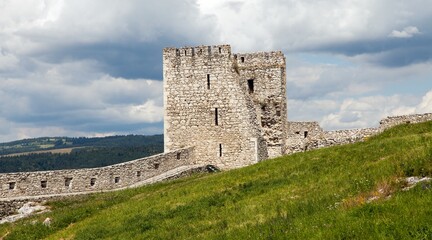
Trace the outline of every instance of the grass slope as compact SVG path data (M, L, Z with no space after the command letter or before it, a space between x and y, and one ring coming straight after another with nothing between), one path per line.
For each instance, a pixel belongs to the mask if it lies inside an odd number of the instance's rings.
M361 143L323 149L281 157L244 168L210 175L200 175L125 191L87 196L51 203L53 211L15 223L0 226L0 238L8 233L5 239L227 239L432 239L432 192L430 183L423 183L408 191L401 191L406 182L399 180L409 176L432 176L432 122L399 126ZM40 223L47 217L53 218L49 228ZM377 197L375 201L367 202L373 197Z

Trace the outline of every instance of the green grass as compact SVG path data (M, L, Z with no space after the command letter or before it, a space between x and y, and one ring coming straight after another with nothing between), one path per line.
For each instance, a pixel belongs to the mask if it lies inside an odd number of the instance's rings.
M125 191L86 196L50 203L53 211L14 223L0 226L0 238L8 233L5 239L432 239L432 183L423 183L408 191L400 190L407 184L400 180L408 176L432 176L432 122L399 126L369 139L365 142L323 149L281 157L244 168L214 174L200 175ZM40 223L48 216L53 221L49 228ZM372 197L379 197L375 201L367 202Z

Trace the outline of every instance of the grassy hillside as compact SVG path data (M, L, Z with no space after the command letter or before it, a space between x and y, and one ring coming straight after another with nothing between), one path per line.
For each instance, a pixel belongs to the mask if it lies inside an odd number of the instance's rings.
M431 183L422 183L407 191L401 189L406 186L405 176L432 176L432 122L420 124L399 126L361 143L335 147L282 157L237 170L205 175L200 175L126 191L80 197L51 203L52 211L17 223L0 226L0 237L8 234L5 239L190 239L432 239L432 192ZM53 218L49 228L40 223L47 217Z

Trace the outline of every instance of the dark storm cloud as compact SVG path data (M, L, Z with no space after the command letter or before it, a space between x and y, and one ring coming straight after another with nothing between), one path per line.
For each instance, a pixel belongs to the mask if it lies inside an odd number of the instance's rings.
M308 50L316 52L319 51L345 55L351 57L363 55L366 62L386 67L399 67L424 62L432 61L432 36L426 34L409 38L389 38L365 41L366 40L355 41L344 43L340 43L323 46Z

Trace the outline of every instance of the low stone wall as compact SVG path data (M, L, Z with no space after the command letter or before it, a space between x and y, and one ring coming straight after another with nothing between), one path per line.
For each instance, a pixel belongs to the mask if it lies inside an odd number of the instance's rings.
M71 194L81 192L95 192L123 188L161 174L167 171L184 165L188 165L192 162L193 156L193 147L189 147L136 160L99 168L65 170L30 172L25 172L0 174L0 200L10 198L58 194Z
M312 134L308 134L307 136L300 134L302 136L293 136L287 139L287 143L286 154L290 154L319 148L352 143L362 141L367 137L377 134L380 130L376 128L367 128L365 129L355 129L345 130L313 132Z
M398 116L388 117L380 121L380 126L376 128L353 129L347 130L327 131L323 131L317 122L288 122L287 131L286 149L285 154L290 154L330 146L347 144L361 141L370 136L375 135L387 129L400 124L425 122L432 120L432 113L428 113L426 114L418 114Z
M21 199L15 199L17 200L4 201L0 201L0 220L7 216L17 213L18 209L22 207L22 206L29 201Z
M26 203L31 202L42 204L47 201L58 200L65 198L67 196L51 196L47 197L33 197L30 199L22 198L6 199L0 200L0 220L1 220L6 217L12 215L17 214L18 210L23 207Z
M379 125L380 130L384 130L397 125L407 123L418 123L422 122L431 121L432 119L432 113L427 113L425 114L419 114L405 115L389 117L385 118L380 121L380 127Z

